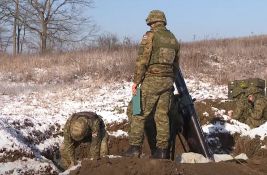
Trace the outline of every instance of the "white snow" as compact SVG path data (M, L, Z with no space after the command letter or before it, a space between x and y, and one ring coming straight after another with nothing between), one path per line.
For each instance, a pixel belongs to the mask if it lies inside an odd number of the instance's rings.
M57 172L56 169L51 161L47 160L40 160L25 158L20 159L22 160L17 160L13 162L1 163L0 166L0 174L6 174L4 175L13 174L27 174L27 172L35 172L34 174L45 174L47 169L49 168L50 169L50 173ZM33 173L29 173L31 174Z
M208 117L209 117L209 113L208 112L204 112L203 115L203 116Z
M213 124L207 124L202 126L203 131L208 134L215 133L229 133L231 134L238 133L242 136L250 136L250 138L254 138L257 136L259 136L262 141L267 135L267 122L260 126L252 129L247 125L234 119L230 119L229 116L225 115L226 110L220 110L216 108L213 107L212 109L214 112L214 116L222 119L227 122L219 122L221 121L216 122Z
M110 159L115 158L121 158L121 156L117 155L108 155L108 158L112 158Z
M267 122L262 125L249 131L242 133L241 137L242 136L246 136L247 135L251 137L252 138L256 138L254 137L259 136L261 140L265 140L264 139L267 135Z
M116 137L128 137L128 133L122 130L118 130L114 132L109 132L109 135Z
M74 166L61 173L58 174L60 175L68 175L71 171L75 170L80 167L81 167L81 163L80 160L77 164L77 165Z

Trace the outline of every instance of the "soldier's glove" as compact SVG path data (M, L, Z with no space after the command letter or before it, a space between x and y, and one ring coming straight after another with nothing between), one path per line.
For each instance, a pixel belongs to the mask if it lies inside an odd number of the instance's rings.
M78 163L74 160L72 160L68 168L68 169L76 165Z

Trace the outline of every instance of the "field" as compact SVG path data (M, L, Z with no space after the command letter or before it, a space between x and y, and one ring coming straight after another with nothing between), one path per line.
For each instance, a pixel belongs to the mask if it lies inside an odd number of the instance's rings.
M231 80L255 77L267 79L267 36L253 36L253 37L229 39L200 41L189 43L182 43L181 50L180 64L192 97L196 98L195 106L204 132L214 153L219 154L226 154L234 156L244 152L249 159L244 162L233 160L228 162L197 164L181 164L171 161L150 160L148 145L144 144L142 159L135 159L119 157L128 145L128 119L126 115L126 109L131 97L130 89L137 50L136 46L123 46L111 49L90 48L78 51L41 55L22 55L14 57L1 55L0 64L0 174L84 174L91 172L90 174L178 174L182 175L209 174L267 174L266 164L267 160L266 148L267 142L267 123L255 129L251 129L246 125L235 120L226 121L227 111L234 108L234 102L227 99L227 82ZM93 111L102 116L110 136L109 146L110 155L100 160L84 160L77 166L65 172L60 172L56 165L59 146L63 141L62 130L67 118L74 112ZM181 145L177 140L177 156L182 153Z

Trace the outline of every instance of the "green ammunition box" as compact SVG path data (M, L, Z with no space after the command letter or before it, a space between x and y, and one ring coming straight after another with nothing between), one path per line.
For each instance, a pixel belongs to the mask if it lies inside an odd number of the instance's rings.
M230 81L228 84L228 97L229 99L233 99L233 93L234 89L239 89L243 91L252 86L258 87L260 90L262 95L266 95L265 88L266 90L266 81L262 79L258 78L250 78L248 79L238 80Z

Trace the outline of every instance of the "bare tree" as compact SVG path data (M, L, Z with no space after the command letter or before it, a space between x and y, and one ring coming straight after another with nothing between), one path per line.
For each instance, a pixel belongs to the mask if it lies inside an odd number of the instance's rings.
M86 40L96 32L96 28L91 19L85 15L84 11L92 7L94 0L20 0L0 0L0 18L6 19L7 15L10 18L7 20L9 24L13 26L13 46L17 45L17 47L13 47L14 52L18 52L22 50L22 44L26 41L25 37L27 34L32 36L38 37L40 49L41 54L42 53L46 52L49 48L48 44L50 44L50 48L59 43L61 44L71 42L76 42ZM21 32L23 33L21 37Z
M16 55L18 51L17 46L18 44L19 46L19 36L18 37L17 34L20 35L18 34L20 33L20 29L18 24L19 10L19 0L15 0L15 10L14 14L13 29L13 55ZM18 33L17 32L17 28L18 29ZM18 42L17 40L18 38Z
M7 15L7 12L6 14L7 10L7 6L8 2L7 0L0 0L0 22L4 22L3 21Z
M4 24L5 24L7 20L9 15L8 14L7 6L8 2L7 0L0 0L0 51L3 52L5 51L8 44L6 38L5 33L6 35L6 28Z
M92 7L93 0L26 0L21 4L20 13L21 18L20 20L27 28L37 33L39 37L40 41L40 47L42 53L46 52L48 40L56 42L71 42L80 41L92 35L94 27L90 18L83 17L82 12L83 9ZM89 30L85 33L82 33L81 28L87 25Z
M98 37L96 41L96 42L98 46L98 47L110 50L118 48L119 44L120 44L119 41L118 37L114 34L110 33L105 33L107 34L103 34L99 36Z
M11 27L13 28L12 36L13 54L14 55L16 55L20 50L20 34L21 28L19 19L20 19L19 9L19 5L20 1L18 0L1 0L0 11L1 9L0 18L0 24L2 24L6 27L5 28L12 30Z

